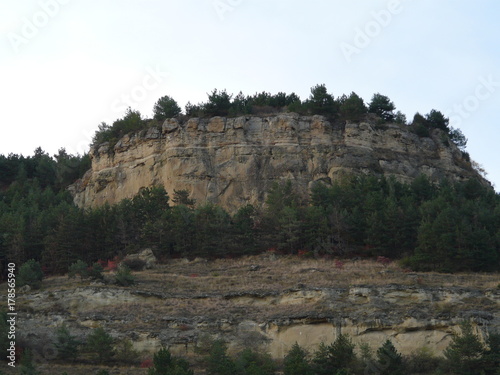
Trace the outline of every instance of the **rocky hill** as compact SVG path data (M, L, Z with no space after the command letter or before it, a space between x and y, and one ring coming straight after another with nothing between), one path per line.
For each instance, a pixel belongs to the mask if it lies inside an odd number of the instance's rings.
M482 336L500 328L498 275L413 273L392 264L384 264L362 260L340 262L329 259L302 259L296 256L278 256L271 253L235 260L218 260L214 261L177 259L149 270L135 272L136 284L128 287L114 285L112 273L105 273L105 282L82 281L61 276L44 279L41 290L24 291L18 295L18 343L33 348L41 363L47 363L49 374L55 355L53 345L56 328L66 323L72 334L84 341L94 327L101 326L119 342L127 338L141 354L141 358L149 358L164 345L174 353L193 359L208 341L220 338L227 342L231 354L246 347L262 350L280 360L296 341L310 351L316 350L319 343L332 343L340 333L348 334L356 344L367 343L375 350L387 339L391 339L398 351L406 355L425 348L441 356L463 319L471 320L477 333ZM137 369L136 374L145 373L144 369ZM5 283L0 289L6 291Z
M422 173L434 181L445 179L462 180L474 177L482 179L442 130L432 129L429 137L418 137L409 126L392 123L380 124L375 118L358 123L332 124L324 116L302 116L292 113L268 117L241 117L233 118L215 117L208 119L192 118L183 122L176 119L167 119L161 128L153 127L136 134L126 135L114 145L105 143L91 149L92 169L77 183L71 187L77 205L81 207L99 206L105 202L114 203L133 196L142 188L161 183L171 195L174 190L187 190L197 202L214 202L231 211L246 204L261 205L273 181L288 179L305 192L315 181L332 182L347 174L369 174L395 176L398 180L408 182Z

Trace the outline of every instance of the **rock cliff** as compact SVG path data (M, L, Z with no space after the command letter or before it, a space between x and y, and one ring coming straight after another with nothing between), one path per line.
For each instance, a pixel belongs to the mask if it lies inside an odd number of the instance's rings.
M258 205L264 203L265 195L273 181L289 179L305 191L316 181L331 182L346 174L368 173L395 177L399 180L407 182L423 173L435 182L445 178L461 180L473 177L481 178L463 157L461 151L439 130L433 130L430 137L419 137L407 126L395 124L377 125L376 120L342 125L331 124L324 116L301 116L291 113L269 117L245 117L231 118L215 117L208 119L192 118L184 122L173 119L166 120L161 129L154 127L136 134L126 135L112 147L107 142L91 149L92 168L72 189L76 204L81 207L97 206L106 202L113 203L133 196L142 188L161 183L171 195L174 190L186 189L199 202L209 201L221 205L230 211L248 203Z
M367 343L375 350L387 339L391 339L400 352L407 355L426 346L436 355L441 355L464 319L473 321L477 334L483 335L500 328L500 291L496 275L456 275L409 273L394 264L387 266L365 261L349 261L342 269L336 268L334 260L300 260L294 257L274 258L270 254L236 260L192 261L178 259L150 270L135 273L136 285L124 288L112 284L113 274L105 274L107 283L90 283L59 276L44 280L44 289L21 293L17 302L19 344L28 345L48 359L55 350L45 352L54 340L55 328L64 324L83 342L93 327L102 326L116 339L130 339L136 349L149 358L164 345L177 355L191 355L209 339L224 339L233 353L248 347L265 350L275 358L282 358L296 342L310 351L315 351L321 342L332 343L340 333L348 334L356 344ZM0 300L6 303L6 294L2 293Z

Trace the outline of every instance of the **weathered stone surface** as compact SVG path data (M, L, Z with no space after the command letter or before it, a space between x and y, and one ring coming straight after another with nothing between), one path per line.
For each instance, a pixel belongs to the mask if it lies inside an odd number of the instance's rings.
M140 189L162 183L168 192L185 189L199 202L211 201L233 211L247 203L259 205L264 202L266 193L274 181L289 179L305 192L315 181L332 182L347 174L368 174L394 176L401 181L408 182L422 173L435 182L445 178L462 180L474 177L481 178L455 145L445 144L441 130L433 130L428 138L417 137L407 126L395 124L379 126L372 122L348 123L343 126L334 126L322 116L301 116L291 113L268 117L241 117L228 119L220 117L209 119L192 118L183 123L173 119L166 120L161 131L154 129L122 137L111 152L107 143L91 149L92 169L81 181L71 187L76 204L82 207L98 206L106 202L111 203L134 196Z
M153 268L157 263L157 259L153 252L150 248L141 251L140 253L136 254L130 254L125 257L124 261L130 261L139 260L143 262L144 262L144 268L149 269Z

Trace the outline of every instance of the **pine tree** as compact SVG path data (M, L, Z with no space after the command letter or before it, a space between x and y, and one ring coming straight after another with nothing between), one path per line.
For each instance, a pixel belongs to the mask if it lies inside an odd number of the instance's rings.
M287 354L284 359L284 375L313 375L313 370L307 358L307 352L296 343L295 343Z
M378 366L380 371L380 375L401 375L405 374L402 357L400 353L398 353L392 342L388 339L377 351Z

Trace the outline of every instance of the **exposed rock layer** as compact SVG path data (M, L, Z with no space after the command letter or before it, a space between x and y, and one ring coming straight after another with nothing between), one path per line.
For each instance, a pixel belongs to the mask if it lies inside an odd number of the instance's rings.
M430 137L419 137L406 126L395 124L377 125L373 122L348 123L341 127L333 125L321 116L302 116L291 113L270 117L251 117L198 119L192 118L182 124L176 119L166 120L161 129L152 128L134 135L125 135L112 149L107 143L91 149L92 169L72 188L76 204L82 207L97 206L106 202L113 203L134 196L140 189L162 183L168 192L185 189L199 202L211 201L232 211L247 203L260 205L273 181L289 179L305 192L316 180L331 183L343 175L364 173L389 176L393 174L398 180L408 182L422 173L435 182L445 178L461 180L479 176L462 156L461 152L440 130L433 130Z

